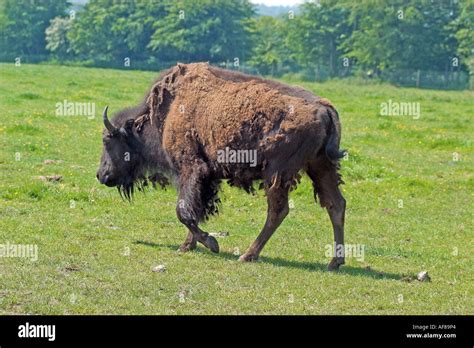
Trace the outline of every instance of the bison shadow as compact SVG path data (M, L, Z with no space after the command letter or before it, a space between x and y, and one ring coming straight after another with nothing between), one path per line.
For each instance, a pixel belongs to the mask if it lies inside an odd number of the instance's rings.
M314 262L289 260L278 257L271 257L261 256L257 262L268 263L280 267L296 268L297 269L311 271L327 272L327 264L313 261ZM363 276L379 280L385 280L389 279L394 280L401 280L405 277L403 275L392 273L388 273L369 268L344 265L334 274L339 274L355 276ZM199 247L192 252L205 253L228 260L237 261L238 257L232 253L225 251L221 251L217 254L210 252L204 248ZM146 241L138 240L133 243L136 244L157 248L166 248L175 251L179 248L179 244L162 244Z

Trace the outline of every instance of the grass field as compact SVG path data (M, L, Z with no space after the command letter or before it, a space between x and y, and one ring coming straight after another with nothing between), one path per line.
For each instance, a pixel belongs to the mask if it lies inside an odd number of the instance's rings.
M326 272L325 246L334 242L328 214L313 202L311 185L306 177L291 197L292 208L289 215L267 245L259 262L242 264L234 254L243 253L257 235L265 219L266 201L261 191L253 197L224 184L222 214L202 226L208 232L229 231L229 237L219 238L221 253L216 255L201 247L195 252L180 255L176 251L187 233L175 216L176 193L174 189L150 191L136 196L132 204L122 201L116 190L100 185L95 177L101 150L101 117L56 116L56 102L95 102L97 116L107 103L112 113L138 103L158 73L34 65L0 64L0 101L1 121L0 244L35 244L38 248L38 259L0 257L0 314L391 314L474 314L473 229L473 92L417 90L383 85L351 85L346 82L300 83L317 94L329 98L339 110L343 126L343 147L349 150L348 159L343 161L344 194L348 202L346 221L346 243L365 245L364 261L348 258L338 273ZM420 102L421 112L419 119L409 116L380 116L381 102ZM431 283L412 280L420 270L429 272ZM45 182L37 177L56 174L63 176L62 182ZM152 267L165 264L165 272L153 272ZM57 160L48 165L44 160Z

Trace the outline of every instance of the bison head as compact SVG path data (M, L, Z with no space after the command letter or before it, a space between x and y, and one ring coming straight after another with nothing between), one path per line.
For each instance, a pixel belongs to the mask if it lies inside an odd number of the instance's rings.
M142 165L141 144L133 130L135 119L127 119L124 124L118 127L112 124L107 117L108 106L103 111L103 120L105 128L103 135L103 152L101 157L100 166L97 172L97 178L101 183L111 187L116 186L121 194L123 193L126 198L130 199L133 189L134 184L142 175Z

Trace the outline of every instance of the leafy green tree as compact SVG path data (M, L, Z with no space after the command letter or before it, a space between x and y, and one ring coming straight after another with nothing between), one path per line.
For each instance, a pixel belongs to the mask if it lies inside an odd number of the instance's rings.
M2 14L0 16L0 27L2 31L3 39L3 50L19 55L24 54L32 55L41 54L47 54L45 38L45 30L49 25L51 19L65 14L70 5L68 1L64 0L4 0L1 5Z
M250 65L258 69L259 73L265 75L269 74L273 75L277 75L277 70L283 65L288 65L289 51L285 44L286 28L285 22L281 19L268 16L259 16L255 21L253 34L255 39L252 56L249 60Z
M315 70L318 75L321 67L326 67L330 76L336 75L337 71L342 68L342 56L344 52L340 47L343 42L350 36L351 29L347 22L349 14L348 9L338 5L339 2L335 0L322 0L318 2L310 2L302 4L300 10L300 14L296 16L294 20L288 19L289 30L288 34L296 61L303 67Z
M168 61L203 61L218 62L231 61L237 58L242 61L250 57L252 40L251 35L251 17L255 14L252 5L246 0L184 0L167 2L166 11L167 15L163 20L154 22L154 32L148 47L160 57Z
M376 74L388 69L407 69L442 70L447 69L456 50L456 40L454 36L454 32L450 26L451 21L457 16L458 6L455 2L423 0L392 0L388 1L376 0L362 0L356 3L346 3L351 9L348 23L354 28L350 39L344 42L342 47L348 51L348 55L354 57L360 65L368 69L372 69Z
M165 1L155 2L143 0L129 1L99 0L91 0L85 6L83 10L78 13L74 24L68 34L68 38L71 42L72 48L75 53L82 57L95 60L121 61L126 57L137 59L147 59L151 53L147 48L155 23L161 21L165 15Z
M55 54L59 59L65 58L68 56L71 50L70 47L70 43L67 37L67 34L70 29L72 25L73 19L70 17L56 17L50 21L50 26L45 30L46 38L46 49Z
M459 43L458 47L457 52L462 61L467 65L472 75L474 72L474 1L470 0L463 0L460 4L461 11L459 16L455 22L456 32L455 36Z
M7 39L5 35L6 29L7 19L5 11L6 0L0 0L0 33L2 33L0 36L0 51L4 51L8 48L6 43Z

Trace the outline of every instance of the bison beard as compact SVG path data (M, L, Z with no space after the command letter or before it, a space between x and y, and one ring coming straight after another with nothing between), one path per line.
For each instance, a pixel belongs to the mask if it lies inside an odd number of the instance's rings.
M245 261L257 260L264 246L289 212L288 193L299 183L300 172L305 171L313 182L314 196L328 212L333 228L336 248L344 244L344 229L345 201L338 187L342 182L338 169L343 152L339 150L341 132L338 114L330 102L298 87L291 87L281 83L212 67L204 63L180 64L162 73L139 107L122 111L110 122L107 117L107 108L104 112L104 149L97 177L104 184L117 187L121 196L130 200L136 188L142 191L149 181L164 188L172 181L177 186L179 194L176 210L178 218L189 230L187 238L179 250L186 251L195 249L198 241L214 252L220 251L216 239L200 229L199 223L218 212L219 201L218 194L222 179L248 192L254 192L253 183L258 181L266 193L268 206L266 222L260 234L240 260ZM227 162L217 155L226 149L247 149L255 152L257 160L250 163ZM345 260L339 255L333 258L328 266L329 270L336 270ZM131 153L131 161L126 163L118 160L124 152Z
M163 176L159 173L155 173L154 175L150 175L148 178L140 177L137 179L132 179L135 177L132 175L129 176L129 180L125 181L127 182L116 186L118 191L121 198L126 200L131 201L135 192L135 186L140 192L144 192L146 187L148 186L149 181L151 182L153 187L156 188L157 184L163 189L170 184L167 178ZM217 194L217 192L214 193Z

